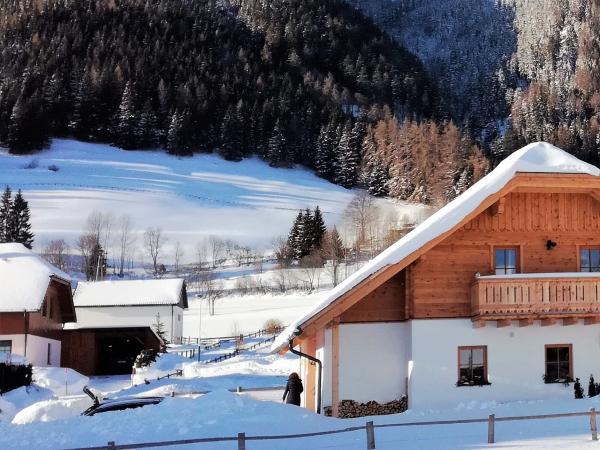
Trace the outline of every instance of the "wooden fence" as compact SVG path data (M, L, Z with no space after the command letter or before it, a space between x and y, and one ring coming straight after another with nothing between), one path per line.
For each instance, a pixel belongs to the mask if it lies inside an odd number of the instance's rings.
M589 417L591 437L594 442L598 440L596 411L593 407L589 412L583 412L522 416L497 417L493 414L488 416L488 418L434 421L412 422L384 424L375 425L373 421L369 421L363 426L358 426L326 431L281 435L248 436L242 432L235 436L190 439L130 444L117 444L113 441L109 441L106 446L102 446L78 448L72 448L67 450L119 450L163 447L196 444L220 442L237 442L237 450L246 450L246 442L253 441L264 441L298 439L310 437L330 435L361 431L365 433L364 449L371 450L376 450L376 428L388 428L418 426L451 425L457 424L488 423L487 443L491 444L495 443L495 434L496 422L566 418L571 417ZM236 448L232 446L232 450Z

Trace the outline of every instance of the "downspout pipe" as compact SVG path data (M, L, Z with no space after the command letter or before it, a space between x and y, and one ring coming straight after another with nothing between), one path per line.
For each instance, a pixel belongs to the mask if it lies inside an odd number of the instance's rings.
M322 380L322 362L318 359L310 355L294 349L293 339L290 339L288 345L290 352L317 364L318 369L317 380L317 413L320 414L321 412L321 400L322 394L321 390Z

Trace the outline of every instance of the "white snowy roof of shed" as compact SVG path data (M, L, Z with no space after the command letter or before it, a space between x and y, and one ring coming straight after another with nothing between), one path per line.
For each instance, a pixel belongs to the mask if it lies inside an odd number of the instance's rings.
M152 305L172 305L180 303L184 279L171 279L129 280L118 280L91 282L79 282L74 295L74 307L124 306L129 305L141 306ZM187 303L184 298L184 304L187 308Z
M295 330L369 277L387 266L397 264L422 247L439 236L451 230L490 196L500 191L518 173L535 173L580 174L600 176L600 169L580 160L574 156L550 144L543 142L536 142L528 145L510 155L491 172L476 183L461 195L436 212L417 227L330 291L321 301L292 323L279 335L271 346L271 351L276 352L283 348L294 335Z
M21 244L17 243L0 244L0 312L33 311L39 311L41 307L49 285L53 278L62 280L69 283L71 279L69 275L53 266L38 255Z

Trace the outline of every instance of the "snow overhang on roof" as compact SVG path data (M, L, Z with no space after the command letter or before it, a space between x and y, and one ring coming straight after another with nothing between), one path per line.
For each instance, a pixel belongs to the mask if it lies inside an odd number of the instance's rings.
M69 275L50 264L38 255L21 244L17 243L0 244L0 312L8 312L39 311L41 307L50 283L53 279L66 284L70 284L71 279Z
M436 212L417 227L337 286L328 293L325 298L292 323L277 337L271 347L271 352L277 352L285 348L290 340L312 319L354 288L387 267L399 264L430 242L452 230L462 222L464 218L471 214L487 199L500 191L519 173L546 174L574 174L600 176L600 169L580 160L572 155L548 143L539 142L530 144L507 157L491 172L458 197Z
M93 282L82 282L78 283L74 296L75 307L147 306L154 305L175 305L181 303L183 307L187 308L187 297L184 290L185 284L182 278L172 279L128 280L117 280Z

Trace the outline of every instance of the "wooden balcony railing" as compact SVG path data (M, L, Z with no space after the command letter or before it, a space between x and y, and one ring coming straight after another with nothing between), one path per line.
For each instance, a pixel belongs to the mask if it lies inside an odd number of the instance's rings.
M491 319L500 317L511 318L532 317L536 318L553 317L584 317L600 315L600 274L582 273L576 273L558 274L526 274L480 277L476 278L471 287L471 293L472 313L474 317L485 319L487 317Z

